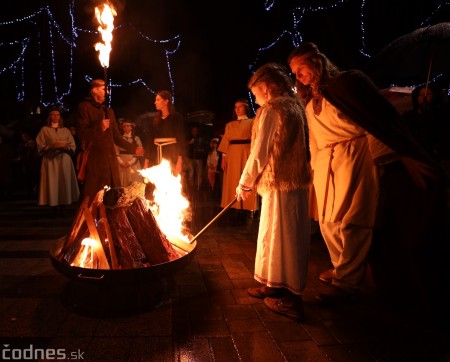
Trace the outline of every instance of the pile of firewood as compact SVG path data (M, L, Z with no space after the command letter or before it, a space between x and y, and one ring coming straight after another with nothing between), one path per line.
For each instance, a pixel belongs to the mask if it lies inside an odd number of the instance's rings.
M87 197L82 203L73 222L70 234L65 237L58 259L69 264L97 269L118 269L141 268L164 263L178 258L193 250L191 245L178 239L169 239L162 233L152 212L146 207L145 190L145 184L134 183L128 188L111 189L99 192L91 203ZM83 244L86 238L94 240L100 247L94 248ZM90 258L88 266L82 265L81 259Z

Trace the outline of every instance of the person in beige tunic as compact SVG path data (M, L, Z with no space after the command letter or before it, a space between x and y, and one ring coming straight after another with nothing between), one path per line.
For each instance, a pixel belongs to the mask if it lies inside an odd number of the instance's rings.
M234 113L234 120L227 123L224 134L218 146L218 151L222 153L222 158L221 167L223 171L223 181L221 202L220 206L223 208L235 199L235 192L239 179L250 153L250 143L253 118L250 118L251 113L248 101L244 99L240 99L235 102ZM234 203L231 207L235 209L254 211L258 210L258 205L256 192L252 192L247 199Z
M254 278L264 286L248 289L248 293L255 298L264 298L265 305L271 310L297 320L304 319L301 296L306 284L310 242L310 225L308 207L309 190L311 175L307 156L304 109L295 95L292 81L285 67L275 63L268 63L257 70L249 81L249 87L259 105L252 133L251 151L239 181L236 193L238 200L246 200L248 195L255 189L262 198L261 212L256 252Z
M369 77L359 70L340 71L313 43L305 42L293 50L288 58L288 63L297 80L297 91L305 106L309 129L311 160L318 211L320 229L329 252L332 268L320 274L319 279L327 283L316 297L323 302L343 302L356 296L365 277L369 252L372 242L374 228L378 215L387 212L380 202L377 169L383 165L401 162L412 189L421 194L431 185L439 185L440 173L424 150L414 141L406 129L400 115L378 89ZM390 194L396 186L400 194L402 185L383 185ZM420 204L414 194L407 196L416 207ZM395 222L402 222L403 227L409 227L397 215ZM392 208L395 201L389 200Z

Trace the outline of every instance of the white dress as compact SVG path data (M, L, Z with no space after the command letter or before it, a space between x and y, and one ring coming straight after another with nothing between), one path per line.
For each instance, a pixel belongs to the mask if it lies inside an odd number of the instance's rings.
M80 194L74 164L70 154L62 147L64 144L74 153L76 148L75 141L69 129L64 127L53 128L48 126L43 126L38 134L36 140L38 151L42 156L38 204L51 206L68 205L77 202ZM51 150L46 150L52 146L57 146L62 148Z
M310 242L310 223L308 209L308 189L299 189L285 192L275 189L261 195L262 199L260 219L256 253L254 278L261 283L271 287L281 287L289 289L294 294L301 294L306 285ZM240 184L253 186L257 178L262 172L269 161L269 154L278 122L275 117L280 117L273 111L262 111L258 125L257 134L240 180Z
M122 187L127 187L133 182L143 182L143 178L139 172L142 168L139 160L136 156L129 154L125 152L120 148L116 147L119 167L120 181ZM132 134L125 134L121 137L130 143L134 142ZM134 141L138 147L142 147L142 142L138 136L134 136ZM123 167L127 163L130 167Z

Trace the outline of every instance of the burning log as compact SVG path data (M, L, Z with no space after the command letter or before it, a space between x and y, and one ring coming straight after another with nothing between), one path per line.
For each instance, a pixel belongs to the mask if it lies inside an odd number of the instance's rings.
M139 242L136 237L128 219L126 215L125 207L118 207L107 210L108 219L110 223L112 234L120 253L120 264L125 268L137 268L149 266L145 255Z
M152 264L157 264L178 258L179 256L172 246L169 241L159 228L155 219L151 211L145 209L145 207L141 199L136 199L133 203L127 210L127 216L134 231L141 244L143 250L148 260Z

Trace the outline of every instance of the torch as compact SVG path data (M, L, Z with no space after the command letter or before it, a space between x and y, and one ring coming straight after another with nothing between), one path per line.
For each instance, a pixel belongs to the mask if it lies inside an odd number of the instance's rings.
M111 48L112 36L112 32L114 28L114 18L117 14L115 10L108 2L98 7L95 8L95 15L99 24L98 30L102 38L102 42L95 43L95 48L99 53L99 58L100 62L103 67L104 71L105 91L105 104L106 110L109 105L109 100L107 88L108 88L107 69L109 66L109 57L112 47Z

